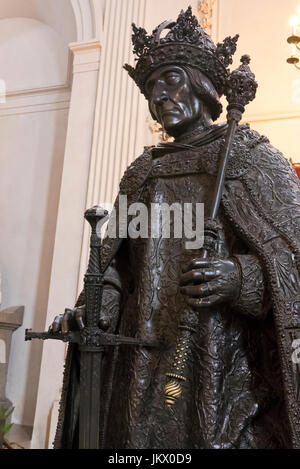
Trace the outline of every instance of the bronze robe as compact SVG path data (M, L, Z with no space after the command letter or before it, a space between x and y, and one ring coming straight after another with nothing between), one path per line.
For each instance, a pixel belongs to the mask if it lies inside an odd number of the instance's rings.
M158 340L161 345L158 349L122 346L116 350L107 352L103 368L103 394L101 418L102 431L99 437L104 448L172 448L176 449L209 448L285 448L298 445L299 429L299 407L295 407L299 394L299 368L293 364L285 350L291 349L291 341L299 336L300 324L299 312L300 300L299 274L297 267L299 252L300 195L298 179L286 159L261 136L242 125L237 132L229 164L219 220L222 230L219 257L235 257L239 263L242 283L239 297L231 304L212 308L211 312L197 313L198 326L193 338L192 354L188 362L188 379L183 390L183 397L171 408L164 406L165 373L170 371L175 349L179 323L183 314L192 314L179 290L179 281L182 266L197 256L197 251L185 251L184 239L146 239L106 240L103 250L104 255L103 266L107 286L104 293L104 314L114 318L114 330L122 335ZM185 202L204 203L207 211L211 201L220 151L224 140L222 136L198 145L196 149L148 149L126 172L120 186L121 193L128 195L128 203L139 201L147 204ZM76 447L78 420L78 375L76 347L71 346L67 360L60 416L55 447Z

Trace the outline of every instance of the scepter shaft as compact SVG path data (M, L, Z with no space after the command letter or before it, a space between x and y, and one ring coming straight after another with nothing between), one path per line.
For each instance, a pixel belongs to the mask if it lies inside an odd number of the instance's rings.
M185 322L180 322L179 329L179 334L171 372L167 373L168 381L165 387L165 402L169 407L175 404L177 399L181 397L182 393L182 383L186 381L186 366L190 355L193 335L196 331L196 323L191 321ZM209 219L212 226L216 219L220 205L224 186L225 177L229 156L237 126L237 121L228 113L228 128L224 146L222 150L220 165L217 178L213 202ZM217 233L211 228L205 232L205 240L209 237L213 238L214 242L217 243L218 237ZM200 254L201 258L206 259L209 257L209 250L204 246L201 250Z
M235 133L237 128L237 124L236 120L230 120L225 142L224 146L224 150L221 158L219 171L216 183L214 198L213 197L214 202L212 206L211 212L210 219L215 220L217 216L219 209L222 196L223 192L225 178L227 165Z
M228 128L224 144L220 158L220 164L217 177L213 202L204 235L206 240L211 237L216 247L217 245L219 236L217 223L216 221L223 193L227 166L232 145L237 127L242 117L246 105L255 98L257 86L254 75L249 68L250 57L245 55L241 59L242 65L228 76L228 80L225 94L229 103L227 116ZM197 321L187 321L181 322L179 326L179 331L173 363L171 371L166 374L168 381L165 387L165 401L168 406L173 406L182 394L182 383L186 381L186 368L192 345L192 338L197 328ZM205 245L199 254L202 258L207 259L209 256L209 251Z

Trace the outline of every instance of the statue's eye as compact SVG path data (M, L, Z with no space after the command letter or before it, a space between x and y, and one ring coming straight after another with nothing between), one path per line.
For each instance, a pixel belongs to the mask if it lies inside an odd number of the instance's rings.
M166 83L170 85L175 85L179 83L181 79L181 75L176 72L168 72L165 76Z

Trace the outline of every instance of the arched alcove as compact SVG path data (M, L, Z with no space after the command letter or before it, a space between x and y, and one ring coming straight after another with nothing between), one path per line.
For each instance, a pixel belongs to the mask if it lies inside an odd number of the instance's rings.
M0 78L5 80L8 93L45 87L70 85L70 76L68 72L70 68L69 57L69 44L78 40L78 21L75 16L72 0L2 0L0 6ZM89 0L85 0L86 5L89 5ZM82 20L85 29L86 21ZM80 11L88 10L82 7Z
M65 43L87 41L96 38L100 39L103 23L103 12L105 8L106 0L1 0L0 19L7 18L14 18L18 16L26 18L33 18L51 27L64 39Z
M21 17L15 18L0 19L0 61L1 79L6 81L6 89L8 93L25 90L39 89L54 86L61 86L66 84L68 80L68 49L62 37L51 27L35 19Z
M77 41L77 36L76 23L72 4L72 0L1 0L0 11L0 19L14 18L19 17L34 19L49 26L59 34L63 39L66 45L73 41ZM88 4L89 0L83 0Z
M70 84L68 75L69 65L68 61L69 53L69 44L73 42L83 42L92 40L101 36L102 32L105 0L2 0L0 7L0 66L1 74L0 78L6 81L7 92L16 91L23 89L35 89L43 71L46 81L45 86L57 86ZM36 67L40 67L37 71Z

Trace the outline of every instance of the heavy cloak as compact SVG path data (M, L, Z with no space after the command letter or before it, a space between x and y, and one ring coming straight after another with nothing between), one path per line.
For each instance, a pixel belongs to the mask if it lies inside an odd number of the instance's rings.
M211 396L210 384L215 384L211 378L213 372L201 359L201 354L206 353L194 339L194 361L190 387L187 393L188 404L183 401L167 415L163 401L163 389L165 378L158 365L168 350L140 352L153 361L152 376L142 368L142 376L138 376L139 370L134 368L134 361L124 349L108 352L103 369L103 388L102 431L99 438L103 447L143 448L145 443L150 448L275 448L300 447L300 365L292 361L294 340L300 339L300 285L299 280L300 258L299 230L300 226L300 184L295 172L287 160L270 143L247 125L238 127L230 157L221 209L224 223L241 244L248 257L240 259L242 282L240 301L235 306L236 312L231 323L226 323L224 331L238 320L244 340L237 353L247 364L245 389L240 381L238 366L225 365L222 369L230 390L220 387L220 379L212 392L220 396ZM224 129L214 125L214 130L194 143L194 149L167 146L163 149L149 148L127 170L120 184L120 194L127 195L129 204L144 200L149 181L170 175L174 178L200 173L213 181L217 171L220 151L224 143ZM76 448L78 435L79 372L77 345L70 345L66 361L59 419L54 448ZM102 252L102 267L108 278L117 261L122 272L122 264L128 266L129 247L123 239L106 239ZM116 332L146 337L147 331L133 325L134 317L124 313L129 297L131 307L140 303L132 301L134 291L123 300ZM132 406L128 401L127 388L135 389L136 381L142 382L147 394L143 395L137 385ZM145 405L151 388L161 389L161 409L157 404L158 396L153 394L153 404ZM206 379L205 387L210 400L208 411L200 397L204 375ZM196 402L192 416L186 411L191 401ZM145 285L144 292L149 305L155 300L149 296ZM130 438L118 436L128 428L131 433ZM264 284L263 308L258 299ZM76 304L84 304L84 292ZM218 412L222 407L223 419L219 420ZM148 429L153 413L153 429ZM126 381L127 389L123 388L120 379ZM229 401L239 402L236 409ZM229 341L223 350L226 356L226 347L231 348ZM128 292L130 285L122 286ZM260 279L260 267L264 280ZM113 442L113 430L117 436ZM135 421L136 411L140 417ZM229 340L236 340L234 334ZM230 361L236 358L232 354Z

